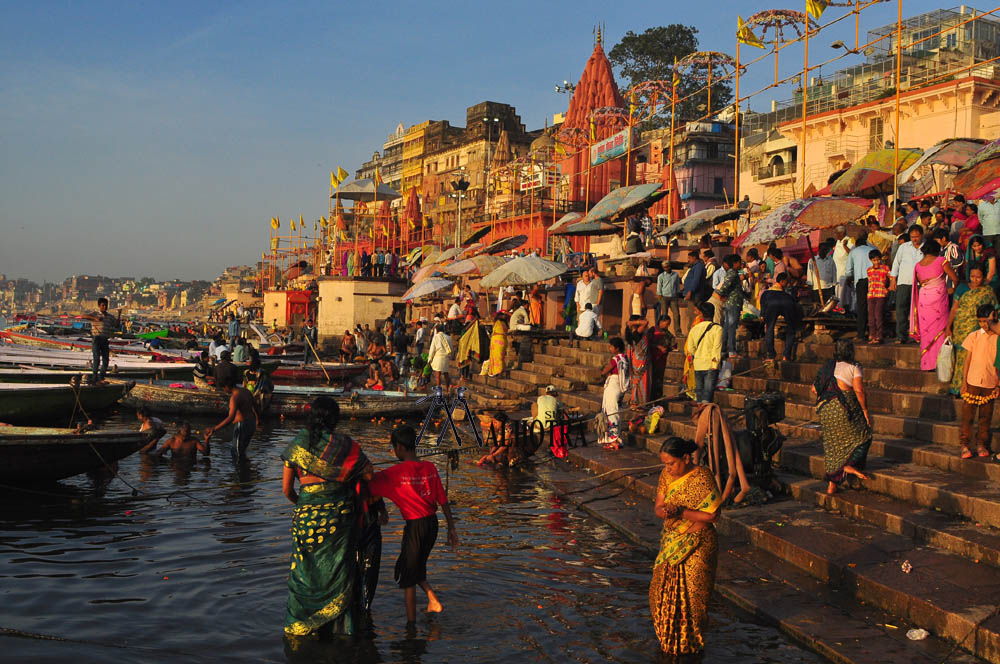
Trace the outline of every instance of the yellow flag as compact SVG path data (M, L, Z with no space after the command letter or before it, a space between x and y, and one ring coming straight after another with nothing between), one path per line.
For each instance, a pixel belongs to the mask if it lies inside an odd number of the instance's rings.
M675 88L680 85L680 79L679 74L677 68L677 59L675 55L674 62L672 73L672 86Z
M328 220L324 217L322 216L321 215L320 222L323 228L327 228L328 224Z
M280 222L278 218L272 216L271 221L271 228L276 229L280 228Z
M302 215L300 212L299 223L299 228L300 230L304 230L305 228Z
M296 224L294 218L294 217L290 219L290 229L293 231L297 230L296 229Z
M812 15L814 18L819 19L829 4L827 0L806 0L806 7L808 14Z
M376 187L381 186L383 183L378 167L376 167L374 174L374 183Z
M338 165L337 172L338 184L344 182L349 177L349 173L345 169Z
M339 181L337 180L335 175L333 171L331 171L330 174L330 184L331 188L335 188L339 185Z
M748 25L746 25L741 16L738 16L738 21L737 38L738 42L747 45L762 49L766 48L764 44Z
M278 246L278 238L276 237L271 239L271 246L272 250L276 250Z
M596 141L595 122L592 116L590 119L590 142Z

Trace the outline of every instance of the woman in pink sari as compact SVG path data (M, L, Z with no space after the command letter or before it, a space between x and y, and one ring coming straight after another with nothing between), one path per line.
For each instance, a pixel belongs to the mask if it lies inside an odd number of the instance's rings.
M940 349L944 342L949 315L949 294L945 274L955 283L959 281L954 270L946 259L940 255L941 251L940 245L935 241L928 241L921 247L925 257L915 265L914 273L910 335L918 341L922 350L920 369L927 371L935 369Z

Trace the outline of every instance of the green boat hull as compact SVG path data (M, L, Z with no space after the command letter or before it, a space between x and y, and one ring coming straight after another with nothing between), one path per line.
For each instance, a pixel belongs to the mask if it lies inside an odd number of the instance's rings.
M8 424L27 423L51 424L68 422L75 409L79 415L81 405L84 412L91 413L106 409L114 405L128 393L134 383L128 382L117 382L106 385L84 386L79 387L79 405L73 389L70 385L45 386L44 388L26 384L23 388L0 389L0 421Z

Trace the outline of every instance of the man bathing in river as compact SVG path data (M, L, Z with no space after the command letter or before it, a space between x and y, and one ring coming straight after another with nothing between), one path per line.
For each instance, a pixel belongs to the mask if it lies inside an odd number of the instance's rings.
M180 424L176 433L172 436L159 448L149 453L150 457L160 457L169 451L172 458L193 457L199 452L207 456L210 451L209 443L201 441L191 435L191 425L185 421Z
M205 432L204 440L207 448L212 435L219 429L234 422L232 443L233 447L232 451L234 458L246 459L246 451L250 441L257 427L258 419L256 404L252 395L249 391L233 382L230 377L221 385L221 389L230 393L229 412L226 418L214 427L209 427Z
M406 521L399 558L395 566L395 579L404 592L408 625L416 621L416 585L420 586L428 596L427 612L442 612L443 607L427 581L426 564L438 534L437 506L440 505L447 521L447 543L456 547L458 540L450 507L436 467L432 462L419 461L416 452L416 433L413 428L405 425L394 429L391 438L392 451L401 462L376 474L369 483L369 490L374 498L386 497L393 501Z

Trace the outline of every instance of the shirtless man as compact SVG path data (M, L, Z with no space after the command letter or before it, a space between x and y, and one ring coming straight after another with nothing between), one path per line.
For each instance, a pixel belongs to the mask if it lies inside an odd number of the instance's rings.
M149 453L149 457L162 457L168 450L173 458L181 458L194 457L198 451L207 456L210 451L209 443L201 441L191 435L191 425L185 421L180 424L176 433L171 437L159 448Z
M217 425L206 429L204 439L207 447L212 436L217 430L234 422L232 442L234 458L246 459L246 450L257 426L258 416L254 399L251 393L244 388L233 383L232 379L228 379L221 387L230 393L229 412L226 418Z

